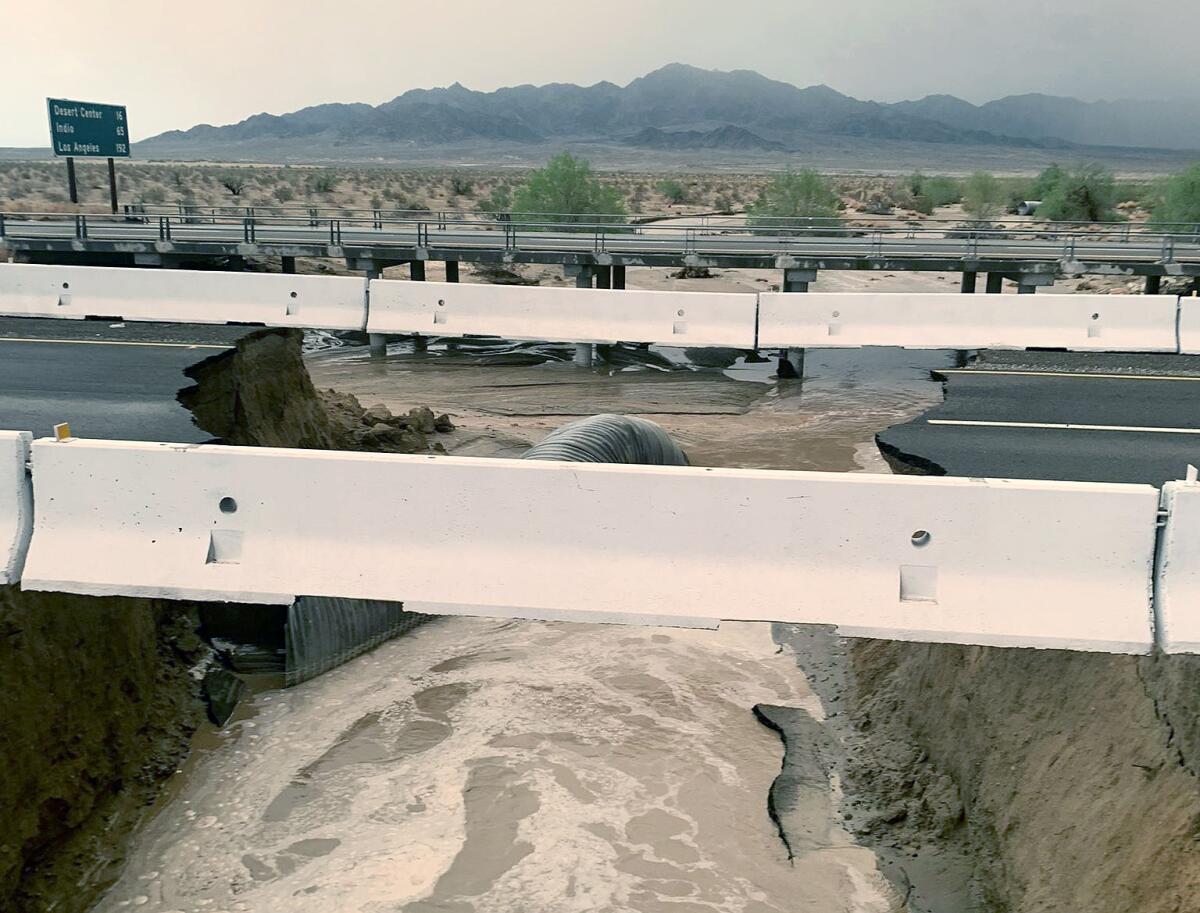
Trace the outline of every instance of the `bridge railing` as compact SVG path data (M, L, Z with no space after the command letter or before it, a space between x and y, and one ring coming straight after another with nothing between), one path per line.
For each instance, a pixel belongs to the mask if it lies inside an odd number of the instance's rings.
M125 215L132 218L171 215L198 220L266 216L304 220L309 219L394 220L465 224L482 224L517 221L526 221L562 225L593 221L586 215L558 212L516 212L512 210L475 210L463 208L439 209L367 208L259 204L239 205L156 204L141 202L125 205ZM1169 222L1155 223L1132 221L1045 220L1028 217L990 219L987 225L997 232L1088 233L1116 240L1126 240L1137 234L1169 234L1187 237L1200 237L1200 222ZM639 212L604 220L622 223L627 227L664 222L690 222L701 228L726 227L729 219L752 219L760 226L791 230L808 222L815 223L825 220L725 212L704 212L692 214L675 212ZM933 232L962 230L969 220L860 213L843 213L841 219L863 223L866 227L900 230L911 228Z
M1020 253L1048 259L1072 260L1087 253L1104 254L1103 245L1118 246L1121 255L1166 262L1200 256L1200 225L1192 233L1141 229L1135 232L1116 222L1107 226L1108 235L1094 228L1057 229L1031 223L1020 229L955 223L860 228L850 221L811 220L755 221L754 225L682 226L667 222L638 224L586 216L575 222L523 217L489 222L438 214L436 218L386 214L379 211L347 211L347 215L274 216L250 210L231 214L97 214L49 212L0 213L0 237L108 240L221 241L240 243L363 244L378 247L476 246L512 250L572 249L602 252L653 251L689 254L738 254L836 252L882 258L890 255L910 257L943 256L970 258L1007 244L1020 245Z

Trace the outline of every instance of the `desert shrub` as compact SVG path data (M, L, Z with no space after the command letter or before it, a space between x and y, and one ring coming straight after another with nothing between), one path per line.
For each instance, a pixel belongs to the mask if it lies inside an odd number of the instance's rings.
M794 228L817 229L838 227L841 223L838 216L839 200L826 179L811 169L797 172L789 171L776 175L764 189L756 202L749 207L747 223L751 228L767 233Z
M512 195L506 186L502 185L498 185L492 189L491 193L482 203L483 210L489 212L505 212L512 206Z
M333 193L337 188L339 182L336 174L332 172L319 172L309 178L308 186L311 192L324 194Z
M235 173L222 174L218 179L220 185L234 197L239 197L244 191L246 184L245 176Z
M666 179L659 182L657 186L658 192L672 204L679 204L685 202L688 196L686 188L678 181L673 179Z
M1112 173L1100 165L1089 164L1067 171L1059 171L1053 183L1046 185L1037 212L1038 217L1056 221L1117 221L1120 217L1115 210L1117 193Z
M1028 199L1037 200L1044 200L1056 187L1062 179L1064 175L1063 169L1056 164L1052 164L1040 172L1029 189Z
M519 189L514 198L513 211L519 214L557 213L556 221L579 222L616 221L626 213L618 190L605 185L593 176L588 162L564 152L550 160L544 168L532 172L524 186Z
M272 194L274 198L278 203L283 204L290 202L295 198L295 193L291 186L284 183L280 183L274 189Z
M1152 201L1151 222L1156 224L1173 223L1200 223L1200 162L1182 172L1167 178L1160 186Z
M989 173L980 171L973 174L966 181L963 192L962 203L968 218L975 222L989 222L1001 213L1004 200L1003 188L994 176Z

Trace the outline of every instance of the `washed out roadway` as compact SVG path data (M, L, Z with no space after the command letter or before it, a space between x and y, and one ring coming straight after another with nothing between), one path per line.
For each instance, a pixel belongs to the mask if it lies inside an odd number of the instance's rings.
M11 318L0 319L0 429L32 431L35 436L49 436L55 423L67 422L76 437L197 443L211 440L213 436L194 425L191 414L175 399L179 390L192 384L182 371L191 365L229 348L253 328L239 327Z

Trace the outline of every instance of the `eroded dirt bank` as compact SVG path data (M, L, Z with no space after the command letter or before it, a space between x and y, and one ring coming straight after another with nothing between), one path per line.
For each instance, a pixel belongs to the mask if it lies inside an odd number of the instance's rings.
M112 878L123 839L153 797L162 778L171 774L187 749L190 734L203 715L198 682L188 671L204 654L191 604L140 599L79 597L65 594L22 592L15 587L0 587L0 810L0 909L17 913L52 910L68 913L87 909L100 886Z
M196 384L180 391L179 401L193 413L196 424L226 444L314 449L412 453L440 449L430 436L453 429L447 415L436 416L426 407L414 407L405 414L393 415L386 406L376 405L364 408L354 395L315 390L302 356L302 334L299 330L275 329L256 331L239 340L235 348L203 360L185 372Z
M71 912L87 909L119 867L128 834L187 751L189 737L204 714L199 676L189 672L210 653L198 635L196 607L187 603L23 592L16 587L0 588L0 850L0 910ZM195 384L179 394L201 428L231 444L409 452L432 450L437 430L450 428L448 420L420 407L398 417L382 407L365 409L351 396L316 392L301 359L301 333L269 330L249 334L232 350L199 363L187 372Z
M890 807L890 813L875 822L877 840L918 844L964 829L984 898L993 910L1026 913L1075 910L1102 913L1180 913L1200 908L1200 657L1141 658L1098 654L858 641L849 650L855 684L849 700L856 724L868 735L866 750L852 763L850 784ZM948 776L956 788L962 816L957 821L938 814L929 786Z

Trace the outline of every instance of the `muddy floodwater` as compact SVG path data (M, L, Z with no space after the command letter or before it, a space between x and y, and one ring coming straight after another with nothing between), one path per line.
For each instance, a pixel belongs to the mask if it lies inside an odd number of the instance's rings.
M757 703L797 708L817 731L827 714L788 648L775 642L768 624L725 624L718 630L667 629L446 617L298 688L258 691L223 732L207 732L132 847L128 866L95 909L112 911L404 911L408 913L511 911L638 911L642 913L885 913L905 908L872 849L857 845L843 826L838 773L812 753L812 769L797 772L810 791L788 814L802 813L805 839L788 851L768 810L768 796L784 755L779 735L755 719ZM420 403L452 414L459 429L445 437L449 451L478 456L514 455L572 416L608 411L645 415L671 430L697 465L887 472L873 445L874 432L918 413L941 398L929 370L954 364L955 352L810 351L805 381L777 381L773 363L671 350L619 350L609 365L576 368L566 347L432 343L426 354L396 342L387 358L370 358L362 348L322 348L318 339L308 359L314 382L401 410Z

